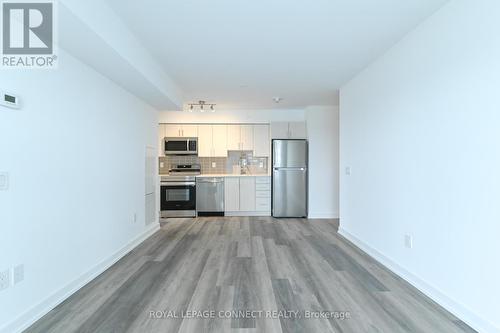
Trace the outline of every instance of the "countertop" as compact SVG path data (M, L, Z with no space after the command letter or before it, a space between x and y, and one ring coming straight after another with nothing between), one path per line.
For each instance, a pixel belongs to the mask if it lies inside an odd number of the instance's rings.
M222 174L200 174L202 175L197 175L194 177L199 178L218 177L269 177L272 175L268 174ZM165 176L170 176L167 174L161 174L159 175L160 177Z
M218 177L270 177L270 175L268 174L225 174L202 174L195 177L199 178Z

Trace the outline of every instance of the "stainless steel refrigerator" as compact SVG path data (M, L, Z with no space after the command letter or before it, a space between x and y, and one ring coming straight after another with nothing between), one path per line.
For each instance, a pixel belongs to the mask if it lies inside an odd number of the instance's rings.
M308 201L307 195L308 165L308 144L306 140L272 140L272 215L275 217L307 217Z

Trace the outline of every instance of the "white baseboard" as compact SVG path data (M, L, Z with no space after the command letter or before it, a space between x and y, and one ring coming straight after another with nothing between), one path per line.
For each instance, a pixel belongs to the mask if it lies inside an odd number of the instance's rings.
M499 333L500 329L490 322L479 316L460 303L452 299L433 286L404 268L383 254L344 229L340 225L339 234L351 242L394 273L402 278L415 287L434 301L460 319L474 329L482 333Z
M271 212L225 212L225 216L244 216L248 217L259 216L271 216Z
M27 328L85 285L114 264L150 236L160 229L159 223L153 223L149 228L132 240L126 245L106 259L98 264L81 276L68 284L41 302L34 306L6 325L0 328L0 333L6 333L21 332Z
M339 216L338 212L309 212L308 214L308 218L313 219L338 219L339 217Z

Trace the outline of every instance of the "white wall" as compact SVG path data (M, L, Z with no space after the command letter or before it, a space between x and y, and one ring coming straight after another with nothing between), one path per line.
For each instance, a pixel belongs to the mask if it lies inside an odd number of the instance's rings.
M305 121L305 113L303 109L272 109L270 110L216 110L216 112L206 112L202 113L198 111L189 112L187 111L164 111L159 113L159 119L160 123L267 123L273 121Z
M339 108L336 106L311 106L306 109L307 130L309 142L309 218L338 218L339 206L339 129Z
M58 5L58 36L59 46L133 94L141 98L158 109L176 108L182 105L182 92L167 74L163 71L161 66L149 53L122 20L105 1L97 0L61 0Z
M341 173L340 210L342 232L391 265L397 271L482 332L497 332L500 328L500 266L497 261L500 250L500 114L499 92L500 82L500 44L498 38L500 27L500 2L496 0L453 0L400 42L386 54L342 88L340 101L341 169L352 166L352 176ZM404 248L404 233L411 233L414 238L414 249Z
M0 292L0 331L14 332L17 324L26 324L85 280L110 263L109 259L132 241L148 232L152 225L145 227L145 149L147 145L156 147L157 112L149 106L66 53L60 50L59 68L55 70L4 70L0 76L0 89L20 96L23 106L19 111L0 107L0 171L10 172L10 190L0 192L0 272L21 263L25 265L25 281ZM133 213L137 213L138 221L133 223ZM9 322L14 325L5 328Z

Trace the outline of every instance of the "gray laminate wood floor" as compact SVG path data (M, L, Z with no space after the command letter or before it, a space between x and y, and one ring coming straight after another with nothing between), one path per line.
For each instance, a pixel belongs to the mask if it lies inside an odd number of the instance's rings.
M475 332L462 322L376 262L337 234L337 220L278 219L266 218L218 218L172 219L159 231L109 269L31 326L26 332L226 332L420 332Z

